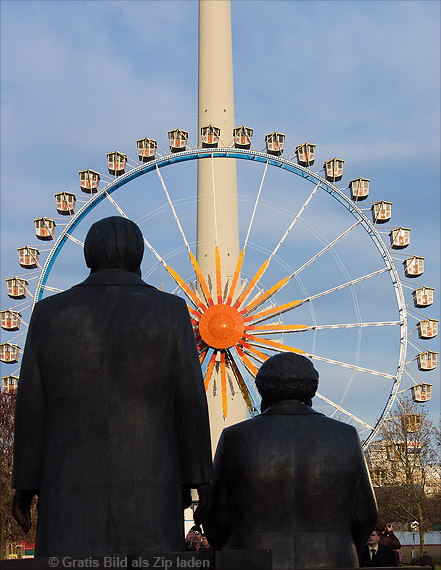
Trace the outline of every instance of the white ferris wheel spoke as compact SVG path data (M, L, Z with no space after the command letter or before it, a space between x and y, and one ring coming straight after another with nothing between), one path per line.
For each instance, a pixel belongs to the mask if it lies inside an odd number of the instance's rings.
M312 296L306 298L300 301L292 306L286 306L281 310L274 314L270 314L257 319L248 321L248 324L253 325L260 323L290 311L300 306L304 303L309 302L332 293L339 291L347 287L379 275L389 270L386 267L379 270L366 275L359 278L354 279L342 284ZM260 291L252 300L253 302L261 293Z
M366 275L359 278L354 279L345 283L322 292L304 299L303 302L308 302L329 294L340 290L346 287L350 286L379 275L389 270L386 267L379 270Z
M317 392L315 395L317 397L334 407L334 408L362 425L366 428L372 431L374 428L347 410L343 408L339 405Z
M323 325L312 325L306 326L292 325L275 325L274 328L270 328L271 324L266 328L256 330L252 329L252 333L257 336L259 335L276 334L296 332L302 332L314 330L337 329L357 328L370 327L392 326L401 324L400 321L385 321L383 322L368 322L346 323Z
M308 197L302 206L297 214L292 221L282 237L279 241L267 260L264 262L254 278L250 283L250 285L248 286L246 294L242 296L241 303L241 307L247 301L250 295L257 284L257 278L260 279L266 271L270 263L283 243L295 224L301 216L305 209L320 186L320 183L318 183ZM262 292L258 292L252 300L252 303ZM260 194L260 188L259 191Z
M162 176L159 169L156 164L156 171L159 178L165 194L170 207L172 211L173 215L185 244L187 250L191 255L191 251L187 240L181 224L168 191Z
M104 191L104 195L105 194L107 198L117 210L120 214L123 217L127 219L128 219L128 217L122 209L110 195L107 191Z
M312 330L335 329L356 328L371 327L375 327L392 326L399 325L402 323L399 321L385 321L381 322L363 322L342 324L326 325L319 325L307 326L304 330Z
M264 182L266 176L268 165L268 160L265 164L265 168L262 177L260 184L259 189L254 206L253 211L248 229L246 237L243 247L244 251L247 245L252 226L254 219L257 207Z
M79 245L83 248L84 248L84 243L79 240L73 236L69 233L67 233L66 236L69 239L73 242ZM109 197L110 199L110 196Z
M269 260L271 261L276 254L278 250L292 229L295 224L299 219L303 213L309 203L319 187L320 187L320 181L314 188L291 223L283 236L274 249L270 256Z
M166 270L176 283L178 286L191 302L194 306L198 307L198 296L191 291L184 281L165 261L147 239L143 234L143 239L144 243ZM158 168L158 174L163 184L164 189L174 214L189 253L192 256L190 249L175 211L170 199L161 175ZM122 216L128 219L128 217L122 209L110 195L105 191L106 196Z
M358 220L351 226L332 241L328 244L320 251L306 262L290 276L290 279L297 275L317 259L324 253L333 247L336 243L342 239L361 223L361 220Z
M245 312L243 316L247 316L266 301L270 299L283 288L296 276L308 266L320 257L324 253L333 247L336 243L342 239L361 223L361 219L356 222L327 245L315 255L306 262L298 269L282 280L267 293L262 294L260 302L252 303L248 311Z
M254 352L245 347L241 349L243 350L243 352L249 356L251 358L260 364L264 364L262 363L266 360ZM250 342L249 344L252 346Z
M57 293L63 292L66 290L50 286L45 284L45 285L42 286L42 289L52 292Z
M371 374L393 380L396 380L396 375L393 375L386 373L369 369L346 363L310 354L306 354L306 356L312 359L325 362L346 368L352 369L357 371Z
M150 243L145 237L143 234L143 240L145 244L161 264L167 269L167 265L164 260ZM122 209L110 195L107 191L105 191L105 195L114 206L117 210L124 218L128 219L128 217ZM69 234L68 237L70 237Z
M156 171L159 178L176 223L183 240L192 264L201 287L205 303L209 304L211 300L211 296L197 261L191 250L178 216L158 166L156 164ZM188 297L188 291L182 287L182 280L176 281L180 287ZM214 184L214 174L213 176L213 186ZM216 210L214 215L216 216ZM217 235L217 229L216 231L216 237ZM217 237L216 239L216 245L217 243ZM194 300L192 300L192 301L194 305ZM215 221L216 224L216 217Z

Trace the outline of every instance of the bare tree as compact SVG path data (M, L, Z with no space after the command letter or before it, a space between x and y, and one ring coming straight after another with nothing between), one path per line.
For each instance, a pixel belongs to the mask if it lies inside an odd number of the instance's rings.
M12 517L11 510L13 492L11 485L13 458L13 444L14 420L16 392L0 392L0 559L7 555L7 545L33 541L34 531L30 531L29 535L25 535ZM35 519L35 510L33 514Z
M439 448L437 440L437 431L426 410L419 404L414 403L410 398L400 402L397 412L386 420L381 429L380 440L371 445L369 451L369 464L378 502L380 519L397 522L411 530L411 525L418 526L420 537L420 556L424 549L424 533L441 520L437 507L441 501L440 478L440 465Z

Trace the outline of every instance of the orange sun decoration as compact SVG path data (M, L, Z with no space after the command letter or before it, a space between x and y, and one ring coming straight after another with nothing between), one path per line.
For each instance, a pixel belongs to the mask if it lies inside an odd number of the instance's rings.
M168 270L193 305L188 307L191 317L201 365L211 353L205 372L204 384L207 391L217 361L220 365L223 416L227 417L227 367L231 370L250 412L255 411L249 391L238 364L239 361L252 377L256 376L259 365L270 357L260 350L288 351L304 354L302 350L266 338L267 335L298 331L308 329L303 325L259 324L303 304L302 299L259 311L257 310L288 282L289 278L282 279L270 289L262 292L248 302L249 297L268 266L271 258L266 260L237 298L234 298L245 253L244 248L240 254L233 278L224 296L222 292L222 277L219 250L217 245L215 249L216 273L216 295L214 299L201 272L198 262L189 249L189 254L199 285L199 293L189 287L185 282L174 270L167 266Z

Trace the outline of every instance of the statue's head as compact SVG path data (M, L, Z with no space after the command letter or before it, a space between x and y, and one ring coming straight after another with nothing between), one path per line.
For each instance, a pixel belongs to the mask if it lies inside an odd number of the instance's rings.
M296 353L287 352L278 354L270 358L262 364L256 376L256 385L266 406L270 406L273 402L281 400L298 400L311 406L311 399L315 395L318 385L319 374L309 359Z
M144 244L142 234L138 226L133 222L125 218L117 216L105 218L93 224L89 230L84 243L84 254L87 266L93 272L103 269L119 269L135 273L141 276L140 266L144 250Z

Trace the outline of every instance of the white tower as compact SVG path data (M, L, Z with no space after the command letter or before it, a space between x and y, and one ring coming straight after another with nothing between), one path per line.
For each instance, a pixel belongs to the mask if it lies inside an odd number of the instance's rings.
M216 283L215 254L216 244L219 249L222 273L222 282L224 287L232 279L239 256L239 246L236 165L234 160L212 160L208 158L198 161L197 259L202 272L214 292ZM229 145L233 137L234 117L233 77L230 0L199 0L199 93L198 118L199 146L201 146L201 127L211 125L220 128L220 147ZM246 405L232 375L228 378L234 386L234 396L231 392L229 382L227 386L228 406L227 418L223 418L223 413L220 390L220 378L215 369L213 378L207 390L213 453L223 428L243 420L247 418ZM216 381L218 388L213 396L213 386Z

